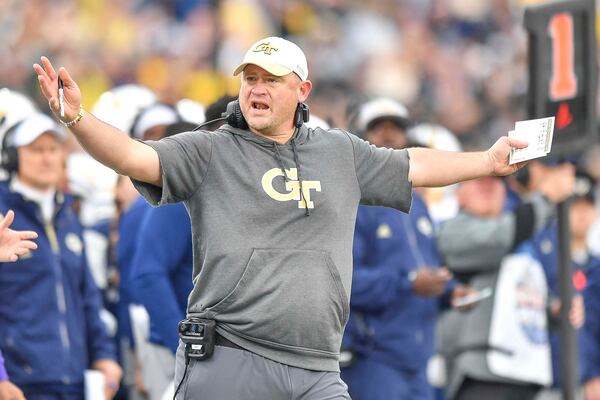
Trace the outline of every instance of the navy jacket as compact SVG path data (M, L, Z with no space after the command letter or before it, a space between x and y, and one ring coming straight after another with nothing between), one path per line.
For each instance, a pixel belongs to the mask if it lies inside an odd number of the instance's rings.
M582 361L583 365L583 369L582 374L583 378L583 382L596 378L600 378L600 258L593 258L588 267L587 274L587 285L584 292L584 297L586 312L586 319L582 336L582 346L585 350Z
M535 251L535 255L542 264L545 272L549 290L549 298L559 298L558 265L558 234L556 221L545 229L536 235L532 240ZM560 349L559 330L557 326L551 326L550 337L550 341L552 358L553 380L553 387L557 388L561 386L560 373ZM580 329L577 333L579 345L579 368L580 376L583 371L585 358L587 353L586 344L583 338L583 330ZM589 265L578 265L573 263L572 268L579 273L586 273ZM598 319L600 316L591 315L586 309L585 318ZM583 291L584 303L587 303L586 296L591 293ZM590 258L590 262L594 260Z
M150 341L168 347L175 353L179 340L177 328L179 321L184 318L187 304L187 299L193 287L192 277L193 261L190 218L184 205L180 203L148 209L145 213L140 228L135 250L132 272L134 296L146 309L150 317L151 328Z
M443 296L426 298L415 295L412 290L412 284L408 277L410 272L422 266L435 267L441 264L432 223L425 204L418 194L413 192L413 201L410 214L405 214L391 208L360 206L358 210L353 250L354 262L350 317L344 336L343 346L364 355L396 368L409 371L421 371L434 351L434 330L440 305L447 306L450 294L455 284L451 283Z
M52 224L44 226L39 208L35 203L25 200L20 194L10 191L6 181L0 184L0 212L5 213L10 209L15 210L15 219L11 228L18 230L32 230L38 233L37 250L14 263L0 263L0 347L4 356L6 368L13 382L19 386L27 386L33 389L40 388L41 394L53 391L74 392L82 391L83 373L95 360L108 358L115 359L115 349L100 318L101 295L93 280L87 265L82 236L82 228L67 199L59 192L56 197L56 211Z
M129 304L140 302L134 298L134 293L132 273L135 251L135 246L138 239L141 222L146 212L152 207L140 196L120 218L118 227L119 235L117 246L117 262L120 274L119 303L117 307L118 328L119 336L128 338L131 344L134 345L129 308Z

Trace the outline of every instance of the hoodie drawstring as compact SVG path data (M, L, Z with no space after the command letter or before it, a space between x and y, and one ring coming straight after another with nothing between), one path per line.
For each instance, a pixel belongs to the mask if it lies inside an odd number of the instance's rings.
M275 150L277 160L284 176L285 183L289 181L289 179L287 175L285 166L281 157L281 155L277 143L273 143Z
M304 203L305 207L305 214L306 216L310 216L310 211L306 197L304 196L303 187L303 182L301 172L301 167L297 153L296 142L295 144L295 139L292 139L291 142L293 154L294 162L296 164L298 179L300 187L300 192L301 198Z
M301 172L301 167L297 153L295 139L292 139L291 142L294 161L297 171L297 175L300 188L300 195L303 202L305 206L305 215L310 217L310 210L308 206L308 202L304 194L303 188L303 184ZM286 183L289 181L285 166L282 159L278 144L277 143L273 143L278 164L281 169Z

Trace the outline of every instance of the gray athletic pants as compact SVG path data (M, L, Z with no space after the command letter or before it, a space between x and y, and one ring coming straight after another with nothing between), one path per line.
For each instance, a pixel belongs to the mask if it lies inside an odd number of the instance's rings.
M288 366L265 358L247 351L220 346L216 346L212 357L204 361L190 360L187 372L176 399L181 400L350 400L346 385L341 379L339 373L314 371ZM181 381L185 367L184 348L180 341L176 359L175 382L176 387Z

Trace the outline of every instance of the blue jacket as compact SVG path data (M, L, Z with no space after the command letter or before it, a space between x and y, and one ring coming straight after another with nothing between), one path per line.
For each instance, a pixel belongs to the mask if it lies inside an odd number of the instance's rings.
M584 293L584 297L586 312L586 319L582 336L582 346L585 350L583 357L583 371L582 369L583 382L600 377L600 258L593 258L588 266L587 273L587 284Z
M151 326L150 341L168 347L175 353L179 340L177 327L180 320L184 319L187 303L187 299L193 287L192 279L193 261L191 231L191 223L185 206L180 203L150 209L145 213L141 225L136 246L132 274L134 289L134 297L144 305L150 317Z
M535 256L542 264L545 272L549 290L549 298L559 298L558 265L558 235L557 224L553 223L539 233L531 240L534 247ZM559 330L555 327L551 326L550 337L553 377L553 387L560 387L560 349ZM577 331L579 346L579 370L580 376L583 368L583 362L586 352L585 343L582 339L582 330ZM577 265L574 263L572 267L574 271L582 271L584 274L588 267L587 265ZM586 318L600 318L600 316L590 315L586 310ZM584 296L584 303L586 301Z
M18 230L32 230L38 233L37 250L14 263L0 263L0 346L5 359L5 366L13 382L19 386L42 389L45 394L51 391L78 392L82 390L83 373L95 360L108 358L115 359L115 349L100 318L101 295L93 280L87 265L82 236L82 228L67 199L60 192L56 197L57 207L52 225L44 226L38 204L25 200L20 194L10 191L7 183L3 181L0 185L0 212L6 213L9 208L15 211L15 219L11 228Z
M129 312L129 305L133 303L140 303L134 299L134 293L132 277L132 273L135 251L135 247L139 234L141 222L147 210L151 209L151 206L140 196L120 218L118 227L119 235L117 246L117 263L120 275L119 302L117 307L118 329L119 337L126 337L133 345L133 337Z
M412 291L412 284L408 277L410 272L422 266L436 267L441 264L432 223L425 204L418 194L413 192L413 201L410 214L405 214L389 208L360 206L358 210L353 250L354 264L351 299L351 313L344 337L343 346L396 368L411 371L422 371L434 350L434 330L440 305L448 305L449 295L455 284L451 282L446 293L439 298L428 298L416 296Z

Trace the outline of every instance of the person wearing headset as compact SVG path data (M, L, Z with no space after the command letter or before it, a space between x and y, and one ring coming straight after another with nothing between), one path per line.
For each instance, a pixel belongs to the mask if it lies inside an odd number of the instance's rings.
M227 123L214 132L199 131L184 133L155 142L138 142L82 110L80 89L64 67L57 72L46 57L34 66L41 88L54 114L59 117L58 75L64 82L64 122L90 154L119 173L131 176L140 192L153 204L184 202L191 217L194 258L193 288L188 300L187 319L179 325L182 341L177 352L176 394L190 398L299 399L349 399L347 388L339 376L339 353L343 330L348 317L352 264L352 240L356 213L359 203L389 206L409 212L412 186L438 186L487 175L509 175L521 166L507 164L511 147L525 148L527 144L504 136L486 152L448 153L427 149L396 150L377 148L341 129L310 129L303 123L308 120L308 110L303 104L311 92L306 57L298 45L276 36L254 42L233 74L242 76L238 102L233 104Z
M35 112L9 130L3 139L2 165L10 174L11 179L0 183L0 212L15 211L16 215L13 224L15 230L34 231L39 235L36 252L22 255L16 262L0 263L0 343L5 361L5 367L13 382L20 388L28 399L81 399L84 392L84 370L92 368L102 371L106 381L106 397L110 399L118 387L121 375L120 367L114 362L114 348L100 317L101 299L87 265L82 237L82 228L70 205L70 198L57 189L64 172L63 141L67 135L49 116Z

